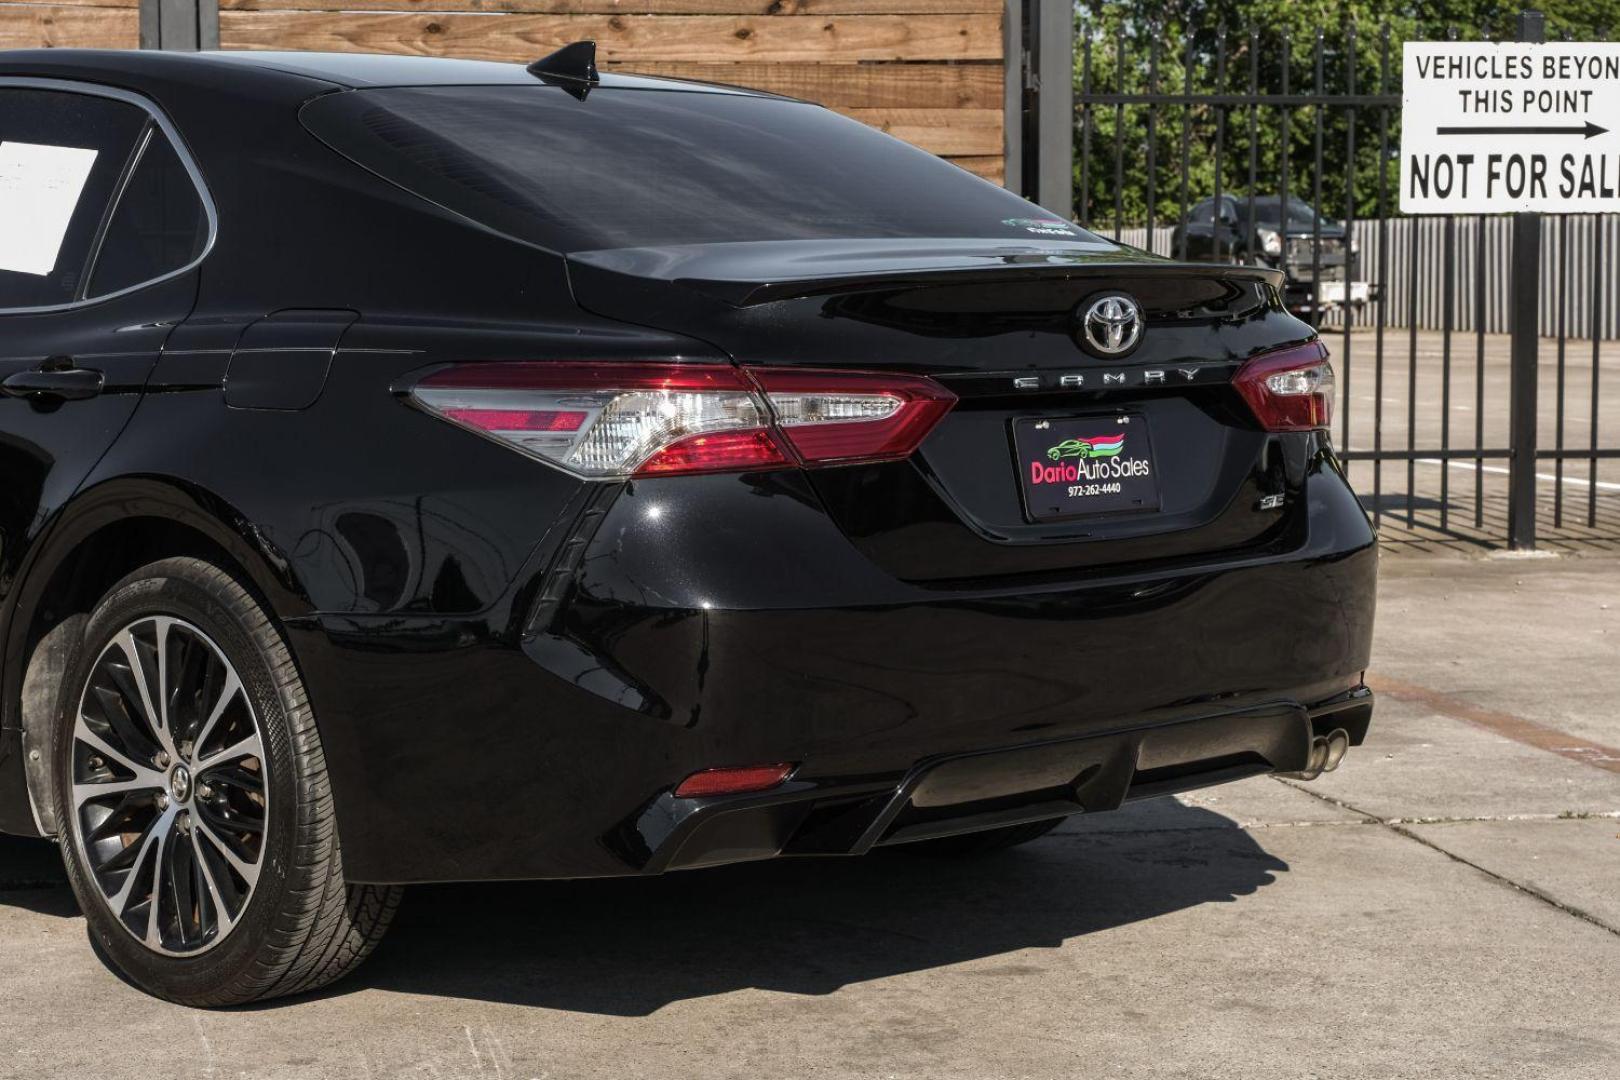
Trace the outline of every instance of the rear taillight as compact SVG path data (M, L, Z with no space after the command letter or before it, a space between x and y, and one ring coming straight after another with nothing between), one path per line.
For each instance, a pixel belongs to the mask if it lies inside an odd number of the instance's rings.
M955 401L954 396L930 380L914 376L766 368L743 371L729 365L617 363L602 364L511 362L456 365L431 374L410 389L410 397L428 412L583 477L597 479L759 469L798 464L813 466L897 459L910 455Z
M779 429L802 461L808 464L842 464L897 459L909 456L955 403L955 396L929 379L915 376L780 369L760 369L751 373L766 396Z
M1239 369L1233 383L1264 428L1271 431L1301 431L1330 428L1335 387L1333 371L1326 348L1316 341L1306 344L1256 356Z

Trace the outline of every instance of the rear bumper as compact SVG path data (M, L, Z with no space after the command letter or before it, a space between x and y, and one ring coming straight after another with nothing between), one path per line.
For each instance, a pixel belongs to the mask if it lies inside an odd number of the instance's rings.
M613 876L812 850L843 852L1030 815L1050 817L1257 771L1302 769L1311 711L1359 687L1371 644L1377 549L1368 521L1336 471L1312 472L1285 545L1231 559L1083 573L976 590L925 587L896 580L851 544L792 474L642 482L581 512L581 526L561 529L504 605L470 619L322 615L289 627L321 725L350 879L386 882ZM665 794L701 768L796 762L790 785L763 796L686 805ZM1040 781L993 795L1020 804L980 806L950 789L1012 772Z
M1364 685L1311 709L1285 704L1091 736L944 756L917 763L897 784L857 779L790 780L764 794L686 800L664 791L611 838L625 860L646 873L793 855L858 855L880 847L1021 823L1116 809L1127 801L1166 795L1271 772L1304 770L1313 737L1343 727L1355 746L1365 738L1375 702Z

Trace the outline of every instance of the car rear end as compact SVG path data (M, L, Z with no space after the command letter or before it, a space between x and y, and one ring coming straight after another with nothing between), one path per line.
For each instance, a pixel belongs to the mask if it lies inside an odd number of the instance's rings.
M580 96L545 86L392 88L328 96L304 110L308 129L373 172L505 236L564 258L573 301L582 312L701 344L687 354L433 357L393 387L402 405L578 482L546 541L547 562L523 608L520 648L539 676L512 690L525 708L564 709L568 760L545 763L573 793L568 816L626 873L790 854L838 853L1073 813L1267 771L1309 773L1366 733L1372 698L1362 683L1374 614L1375 540L1329 442L1333 373L1321 341L1283 308L1281 274L1254 268L1187 266L1131 254L921 152L809 104L693 88L607 85Z

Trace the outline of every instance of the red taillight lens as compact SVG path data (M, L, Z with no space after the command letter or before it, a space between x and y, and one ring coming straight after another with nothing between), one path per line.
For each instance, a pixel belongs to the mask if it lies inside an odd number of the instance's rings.
M781 467L797 460L809 466L902 458L912 453L956 399L930 380L914 376L765 368L744 372L730 365L700 364L506 362L464 364L437 371L411 388L410 397L431 413L581 476L602 479Z
M447 418L489 432L522 431L575 432L582 427L587 417L587 413L576 411L519 410L446 407L442 412Z
M746 389L747 384L738 369L728 364L674 363L540 361L463 363L442 369L420 381L419 386L440 388L583 391L604 389L698 391Z
M636 475L663 475L698 472L731 471L756 468L765 465L787 465L788 461L770 431L756 430L690 436L661 449L643 463L636 471Z
M1325 347L1318 341L1257 356L1245 363L1236 374L1233 384L1264 428L1271 431L1301 431L1330 428L1335 387L1334 373Z
M776 786L785 780L795 767L790 763L779 763L770 765L703 770L688 777L674 790L675 797L693 798L764 791Z

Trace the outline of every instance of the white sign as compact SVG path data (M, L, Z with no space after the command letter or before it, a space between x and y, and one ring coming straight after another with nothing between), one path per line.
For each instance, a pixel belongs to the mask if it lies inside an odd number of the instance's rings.
M1620 43L1493 44L1449 42L1407 42L1404 48L1400 207L1406 213L1494 213L1524 211L1596 213L1620 211L1620 130L1620 98Z
M96 150L49 146L17 142L0 142L0 269L44 277L54 271L63 241L97 155Z

